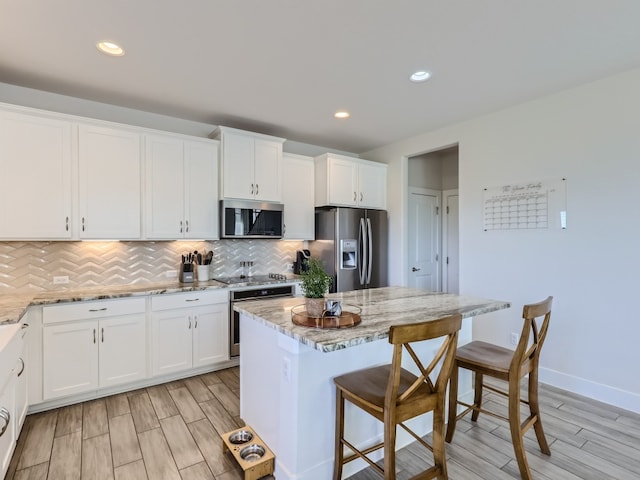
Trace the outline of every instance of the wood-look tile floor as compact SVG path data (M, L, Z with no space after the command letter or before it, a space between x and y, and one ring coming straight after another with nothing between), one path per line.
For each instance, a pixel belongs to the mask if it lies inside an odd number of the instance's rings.
M28 416L22 431L5 480L48 480L100 479L129 480L145 479L154 480L239 480L244 478L241 470L229 454L223 454L221 434L244 425L239 417L239 372L238 367L82 403Z
M640 480L640 415L558 389L540 384L540 395L543 427L551 450L550 457L541 453L532 428L525 436L525 446L530 467L535 480L576 480L580 479L597 480ZM512 480L521 478L513 450L508 423L481 413L477 422L471 422L469 414L459 421L451 444L446 444L448 474L450 480ZM397 452L397 480L405 480L433 465L431 454L419 444L414 443ZM507 404L505 397L486 391L483 395L483 406L497 413L506 414ZM370 468L351 476L349 480L379 480L380 476ZM504 389L506 384L496 384ZM430 443L431 434L426 437Z
M222 453L220 434L243 425L239 417L239 369L233 368L28 416L17 446L6 480L138 479L161 480L181 479L240 480L244 476L230 456ZM541 398L543 423L552 454L546 457L539 450L532 431L527 434L525 442L529 462L536 480L607 480L640 480L640 415L597 402L541 384ZM511 480L520 478L506 423L482 414L477 422L471 422L468 416L459 422L452 443L446 445L450 480ZM430 453L413 443L397 453L398 480L405 480L430 466ZM505 412L506 401L498 395L486 392L484 406ZM380 480L376 473L369 469L357 473L350 480Z

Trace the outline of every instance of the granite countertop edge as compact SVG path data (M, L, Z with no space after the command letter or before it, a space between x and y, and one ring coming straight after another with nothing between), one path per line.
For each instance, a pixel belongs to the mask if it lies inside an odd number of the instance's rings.
M383 339L388 338L390 320L385 318L377 325L367 325L363 314L363 321L359 326L337 329L318 329L294 325L290 319L290 309L296 302L300 304L301 296L294 299L271 300L271 305L277 305L274 309L280 311L284 305L284 314L281 310L274 318L263 318L262 301L235 304L235 309L256 321L315 350L325 353L336 351ZM417 312L412 312L413 321L435 319L456 313L460 313L464 319L504 309L510 308L512 303L504 301L447 294L436 292L430 292L423 296L431 299L460 298L470 303L454 308L436 309L418 313L419 318L415 318ZM378 290L387 290L392 296L398 293L413 291L414 296L417 291L403 287L387 287ZM381 306L386 305L384 300L373 300L367 305L374 310ZM336 295L348 303L350 297L343 298L341 294ZM390 298L387 302L393 302L397 299Z
M126 285L99 286L86 289L74 289L55 291L5 293L0 295L0 326L20 322L30 306L44 305L52 305L66 303L146 296L213 290L257 287L257 285L248 284L238 284L230 285L213 280L205 283L182 284L178 283L162 283ZM268 284L290 284L299 282L294 278L289 278L282 280L273 280Z

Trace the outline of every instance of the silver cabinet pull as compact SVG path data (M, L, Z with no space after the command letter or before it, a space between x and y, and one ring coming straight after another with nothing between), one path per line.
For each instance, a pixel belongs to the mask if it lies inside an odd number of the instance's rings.
M67 216L65 220L65 230L68 231L69 231L69 217Z
M0 431L0 436L2 436L5 432L10 424L11 420L11 416L9 411L5 408L3 407L1 408L0 409L0 418L4 420L6 422L5 423Z
M186 302L195 302L199 301L199 298L194 298L196 299L185 299Z
M89 312L95 312L106 311L107 309L107 307L102 307L104 308L96 309L89 309Z
M361 191L360 196L360 200L362 203L363 199L363 194Z
M188 329L191 329L191 316L189 316L188 319Z
M255 194L258 195L259 193L259 184L256 183L256 190Z
M95 345L96 341L96 330L94 327L93 332L93 342Z
M250 186L251 191L251 195L255 194L254 193L254 185L253 182Z
M85 217L82 217L81 223L82 225L82 230L84 233L85 229Z
M180 233L183 233L183 222L181 219L180 224Z
M25 369L25 363L23 359L21 358L19 358L19 359L21 363L21 369L19 373L18 372L17 377L20 377L23 373Z
M104 328L101 328L101 342L104 343Z
M357 199L357 192L354 191L353 194L354 192L353 198L354 203Z
M198 317L196 316L194 316L194 329L198 327Z
M188 234L189 230L189 221L187 220L185 221L186 225L186 230L185 230Z

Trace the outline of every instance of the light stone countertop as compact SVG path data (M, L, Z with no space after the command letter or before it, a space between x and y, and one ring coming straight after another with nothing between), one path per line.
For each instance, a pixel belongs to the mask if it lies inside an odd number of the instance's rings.
M131 285L101 286L82 289L26 293L14 293L0 294L0 325L18 323L30 305L48 305L60 303L102 300L128 297L166 294L217 289L232 289L256 286L249 282L242 284L229 285L212 280L207 282L187 284L177 282L163 283L148 283ZM297 281L294 277L281 280L270 280L268 284L289 284Z
M390 326L396 324L415 323L459 313L466 318L508 308L512 305L509 302L425 291L403 287L386 287L373 289L361 290L328 295L328 298L340 299L344 304L361 307L361 323L353 327L336 329L320 329L295 325L292 321L291 308L304 303L304 297L299 297L241 302L235 304L234 309L283 334L293 338L310 347L323 352L329 352L355 346L361 344L387 338Z

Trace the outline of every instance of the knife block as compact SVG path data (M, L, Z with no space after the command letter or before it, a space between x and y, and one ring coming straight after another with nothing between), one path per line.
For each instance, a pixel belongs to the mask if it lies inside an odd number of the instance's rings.
M194 271L192 263L184 263L180 265L179 278L180 283L194 283Z

